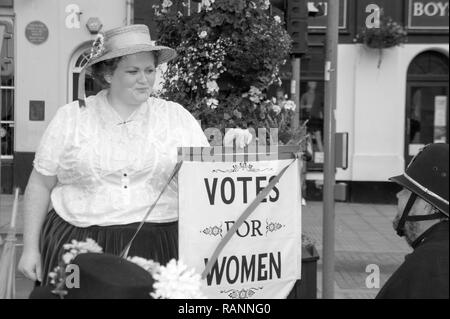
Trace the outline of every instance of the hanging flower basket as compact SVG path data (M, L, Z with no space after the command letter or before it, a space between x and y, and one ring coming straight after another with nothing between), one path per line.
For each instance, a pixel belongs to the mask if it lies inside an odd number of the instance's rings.
M380 57L378 65L379 68L381 64L382 54L383 49L389 48L401 45L407 42L407 31L400 24L396 22L390 17L385 16L381 15L379 27L375 27L369 28L365 27L355 36L354 42L363 44L367 47L373 49L379 49Z
M354 41L365 45L370 48L377 49L383 49L392 47L400 45L406 43L407 39L407 32L401 25L394 21L391 17L381 16L380 20L380 24L379 28L369 28L365 27L358 33Z

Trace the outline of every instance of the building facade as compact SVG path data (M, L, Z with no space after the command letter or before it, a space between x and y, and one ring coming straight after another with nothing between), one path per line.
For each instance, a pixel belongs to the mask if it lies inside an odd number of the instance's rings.
M4 25L3 32L1 83L1 135L1 184L3 193L11 193L13 187L18 186L24 189L31 171L33 158L42 134L59 107L77 98L77 81L80 70L80 65L88 52L92 41L95 37L95 29L102 25L102 30L124 25L131 20L131 7L126 0L74 0L7 1L1 0L0 5L0 27ZM87 91L91 83L87 82ZM87 28L88 23L92 31Z
M449 1L413 0L340 0L340 24L337 73L338 79L336 117L336 132L348 132L348 169L337 169L336 181L350 183L350 199L358 200L367 195L371 196L380 189L390 192L391 188L385 183L389 177L401 173L410 160L423 145L435 142L448 142L449 137L448 114L448 71L449 49L448 29ZM300 92L306 91L308 81L318 81L317 88L323 88L324 75L323 71L326 16L309 19L309 51L302 59ZM369 48L362 44L356 43L355 39L362 28L372 26L380 14L391 18L395 22L405 27L408 34L406 44L381 50ZM323 158L320 153L307 176L311 180L322 180L324 175L320 171L320 162ZM326 8L327 2L314 0L316 4L321 3Z
M400 173L413 155L425 144L438 141L448 143L448 66L449 52L448 27L449 1L413 0L341 0L340 19L340 35L338 53L338 86L336 116L337 132L348 132L348 168L337 170L336 181L350 185L350 199L357 199L358 189L369 193L386 182L388 177ZM1 121L2 161L1 178L2 192L10 193L15 185L24 188L31 170L33 157L43 132L58 108L76 98L79 68L95 35L87 26L101 26L103 30L133 22L148 24L153 38L157 37L152 6L160 0L56 0L22 1L0 0L0 30L3 35L1 62ZM321 166L323 160L320 109L323 105L325 34L326 16L309 19L309 51L301 58L301 82L297 83L303 107L309 108L315 103L319 110L313 131L314 157L309 164L308 178L313 186L319 189L323 177ZM381 50L370 49L354 41L361 28L374 22L381 11L406 28L409 40L403 45ZM288 69L283 80L286 92L291 88ZM87 91L95 92L96 88L88 80ZM320 3L326 9L327 1L312 0L316 4ZM373 184L375 188L363 188Z

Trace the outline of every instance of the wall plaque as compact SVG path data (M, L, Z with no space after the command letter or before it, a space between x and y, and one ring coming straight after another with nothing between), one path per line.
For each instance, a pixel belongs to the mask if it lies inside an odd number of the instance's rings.
M25 29L25 35L29 42L30 42L37 45L44 43L47 39L49 35L49 31L47 27L43 22L37 21L33 21L28 24Z

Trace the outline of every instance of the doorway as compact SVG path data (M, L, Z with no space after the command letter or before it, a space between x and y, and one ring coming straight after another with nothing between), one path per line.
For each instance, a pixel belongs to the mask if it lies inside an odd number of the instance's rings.
M448 57L438 52L432 51L428 51L418 55L411 63L408 70L405 121L405 164L407 165L423 146L432 143L449 143L448 98L449 94L448 73Z
M78 99L78 81L80 73L83 67L89 59L90 53L90 47L83 49L81 54L78 52L75 56L76 59L70 75L72 79L69 79L69 83L72 83L71 88L72 88L71 94L69 97L69 101L74 101ZM89 73L86 73L85 80L85 91L86 97L97 94L102 88L92 77Z

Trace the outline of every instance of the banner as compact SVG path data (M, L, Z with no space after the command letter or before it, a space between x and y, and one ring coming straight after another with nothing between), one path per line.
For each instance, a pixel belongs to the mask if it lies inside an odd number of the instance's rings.
M240 227L222 251L203 283L203 291L208 298L224 299L271 298L286 298L301 273L301 199L298 161L295 161L284 174L280 181ZM238 163L230 162L184 162L178 175L179 191L179 257L189 266L195 268L198 273L202 273L209 259L225 234L262 189L285 167L291 163L293 159L285 160L259 161Z

